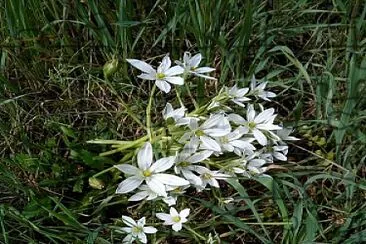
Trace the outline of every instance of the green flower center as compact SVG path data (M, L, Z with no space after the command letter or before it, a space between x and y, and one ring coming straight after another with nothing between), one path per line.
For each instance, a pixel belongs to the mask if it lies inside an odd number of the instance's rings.
M144 177L149 177L153 174L152 173L149 169L145 170L143 172Z
M177 166L184 167L182 168L190 166L192 164L190 162L184 161L177 164L179 165Z
M204 134L203 130L197 130L195 133L196 136L203 136Z
M179 222L181 220L180 216L175 216L171 218L173 219L172 220L175 222Z
M138 234L142 232L144 230L139 226L136 226L132 227L132 231L131 229L132 234Z
M225 144L229 143L229 140L227 136L224 136L220 138L220 142L223 144Z
M167 76L163 73L157 73L156 76L156 78L160 80L165 78Z
M205 173L200 176L205 180L210 180L212 177L213 176L208 173Z
M248 125L249 129L254 129L256 127L256 123L252 121L253 122L249 122Z

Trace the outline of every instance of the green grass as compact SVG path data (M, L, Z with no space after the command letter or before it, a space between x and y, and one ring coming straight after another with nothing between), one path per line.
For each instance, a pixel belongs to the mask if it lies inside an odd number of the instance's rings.
M267 2L226 0L204 1L193 0L157 1L116 1L4 0L0 8L0 227L0 242L7 243L117 243L123 239L112 230L121 224L121 214L128 214L138 218L148 209L160 209L147 203L137 207L126 209L127 197L113 195L118 179L117 172L113 171L99 178L106 187L100 190L89 187L89 178L121 160L120 154L102 157L98 153L110 150L108 146L87 144L87 140L102 139L130 140L144 135L144 113L148 100L149 85L133 78L135 73L126 65L125 58L156 58L167 52L176 60L186 50L202 53L206 64L216 67L218 82L199 82L190 86L201 104L224 84L247 84L252 75L270 80L270 85L278 94L276 109L287 124L295 127L300 141L290 146L289 162L282 164L288 170L272 170L273 182L269 184L255 179L229 182L235 191L225 193L213 191L215 198L211 199L206 195L186 195L192 200L186 203L194 211L188 228L177 234L168 231L158 233L155 242L204 243L209 234L218 243L315 243L360 243L366 241L365 171L366 129L365 123L366 61L366 5L361 0L335 1L274 1L272 6ZM103 65L114 57L119 60L118 70L107 82L103 76ZM153 117L158 119L164 102L157 99ZM219 201L231 195L236 200L230 206Z

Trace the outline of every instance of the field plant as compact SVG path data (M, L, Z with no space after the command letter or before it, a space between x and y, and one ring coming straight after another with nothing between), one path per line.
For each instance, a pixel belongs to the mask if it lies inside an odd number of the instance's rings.
M107 0L0 0L0 243L7 243L338 243L366 243L365 166L366 132L365 128L366 56L366 3L361 0L290 0L256 1L218 0L210 1L188 0L157 1Z

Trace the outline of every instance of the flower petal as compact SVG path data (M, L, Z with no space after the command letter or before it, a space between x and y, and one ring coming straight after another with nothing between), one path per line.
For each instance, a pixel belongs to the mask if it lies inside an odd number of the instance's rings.
M122 219L122 220L127 226L132 227L137 226L137 224L131 217L127 216L124 216L123 214Z
M156 84L158 88L166 93L169 93L171 89L171 87L168 82L167 82L163 80L156 80L155 84Z
M169 185L172 186L178 186L189 185L189 182L186 180L180 177L173 175L161 173L153 175L153 178L155 178L163 184Z
M139 169L137 167L127 164L121 164L119 165L115 165L114 167L126 174L131 175L137 175L139 173Z
M144 233L153 234L157 232L157 229L153 227L147 226L148 227L143 227L143 231Z
M265 135L260 131L258 129L254 129L253 132L254 137L255 137L259 144L261 144L263 146L267 145L267 139Z
M165 73L166 70L170 68L171 64L171 61L169 55L166 55L163 59L161 63L157 69L157 72L160 73Z
M139 232L137 236L138 238L141 242L142 243L147 243L147 237L145 233L144 232L140 232L140 234Z
M170 77L166 77L163 79L169 82L169 83L179 85L183 85L184 83L184 79L181 77L176 76L172 76Z
M174 66L170 68L164 72L165 75L170 77L173 76L179 75L184 73L184 69L180 66Z
M124 194L130 192L134 190L138 187L140 186L143 181L144 180L136 176L133 176L126 179L119 184L116 190L116 194Z
M177 223L176 223L172 225L172 229L177 232L181 230L182 228L182 224L183 223L179 222Z
M190 210L191 209L187 208L183 210L182 210L179 215L180 215L181 218L185 218L189 215L190 211Z
M164 224L165 225L172 225L174 223L170 214L162 213L156 213L156 217L160 219L161 220L165 221Z
M142 61L135 59L126 59L126 61L136 68L145 73L149 73L153 74L156 73L155 69L150 65L143 61Z
M166 186L162 183L157 175L152 175L151 177L146 180L146 183L152 191L157 193L159 196L163 196L166 197L167 195L165 187Z
M219 144L213 139L206 136L201 136L200 139L202 143L201 146L202 149L213 150L211 151L220 152L221 150L221 148Z
M137 77L141 79L148 80L156 80L156 74L152 73L144 73L137 76Z
M202 59L202 55L199 53L193 56L193 57L189 59L189 65L192 67L197 67L201 61Z
M146 142L142 148L138 151L137 159L138 165L141 170L145 170L149 168L151 165L153 160L153 156L152 145L148 142Z
M210 72L215 71L215 68L207 67L201 67L196 69L195 68L194 72L199 73L206 73Z
M175 160L175 156L172 156L168 157L162 158L157 161L150 167L150 171L156 173L162 172L168 170L166 169L170 169L173 165Z
M129 201L140 201L144 199L149 196L149 193L146 191L142 191L138 192L130 197L128 200Z

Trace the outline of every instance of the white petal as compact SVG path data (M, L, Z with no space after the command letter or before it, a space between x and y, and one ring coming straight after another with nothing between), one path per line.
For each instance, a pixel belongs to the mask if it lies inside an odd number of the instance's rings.
M137 233L139 234L137 235L139 240L142 242L140 243L147 243L147 237L145 233L143 232L139 232L141 233Z
M231 129L230 124L229 126L220 128L205 129L204 132L206 134L212 137L219 137L227 135L229 132L230 134Z
M210 72L215 71L215 68L205 67L201 67L196 69L195 68L194 72L199 73L206 73Z
M132 232L132 227L121 227L121 229L123 232L130 233Z
M212 152L213 151L204 150L206 151L202 151L191 156L186 160L191 163L195 163L200 162L206 159L211 156Z
M143 228L143 232L150 234L153 234L157 232L157 229L156 228L147 226L148 227L145 227Z
M211 80L218 80L214 77L209 76L194 72L189 72L192 74L196 75L196 76Z
M170 77L166 77L163 79L172 84L180 85L183 85L184 83L184 79L181 77L176 76L172 76Z
M237 124L243 124L247 121L244 118L237 114L229 114L228 117L229 121L231 121Z
M163 80L156 80L155 84L156 84L158 88L166 93L170 93L169 92L171 89L171 87L168 82L167 82Z
M146 222L146 218L144 217L143 217L137 221L137 225L140 226L144 226Z
M202 183L202 182L201 178L194 174L192 171L188 170L183 170L181 171L184 177L193 184L196 185L201 185Z
M116 191L117 194L122 194L130 192L134 190L139 186L140 186L143 181L143 179L138 178L140 177L133 176L126 179L119 184Z
M138 151L137 159L138 165L140 169L144 170L148 169L151 165L152 164L153 156L152 145L148 142L146 142L142 148Z
M178 186L189 185L189 182L186 180L180 177L173 175L161 173L153 175L153 178L159 179L157 180L163 184L164 184L172 186Z
M170 114L173 112L173 108L171 104L169 103L168 102L163 110L163 118L166 120L169 116L170 118Z
M134 237L130 234L128 234L122 241L123 244L127 244L128 242L128 244L132 243L135 239L135 237Z
M221 148L219 144L214 140L210 138L205 136L201 136L200 139L202 143L202 148L205 149L214 151L219 152L221 151Z
M150 171L156 173L162 172L168 170L166 169L170 169L173 165L175 160L175 156L172 156L168 157L162 158L157 161L150 167Z
M202 129L208 129L213 127L217 125L220 121L220 120L224 119L224 116L219 114L217 114L212 116L204 122L201 126Z
M171 207L170 210L170 214L172 217L179 216L179 214L175 208L173 207Z
M250 122L254 121L255 115L255 111L253 107L253 105L249 105L247 109L247 120Z
M172 67L165 71L164 74L167 76L174 76L179 75L184 73L184 69L182 67L178 66L173 66L175 67Z
M128 226L132 227L137 226L137 224L131 217L127 216L122 216L122 221Z
M259 144L261 144L263 146L267 145L267 139L265 135L260 131L256 129L254 129L253 132L254 137L255 137Z
M159 179L155 174L148 179L147 178L146 183L152 191L157 193L159 196L163 196L166 197L167 195L166 191L165 186Z
M146 191L142 191L138 192L130 197L128 200L129 201L140 201L144 199L149 196L149 193Z
M182 224L183 223L179 222L177 223L176 223L172 225L172 229L177 232L181 230L182 228Z
M150 65L143 61L142 61L135 59L126 59L126 61L136 68L145 73L150 73L154 74L156 72L154 68Z
M158 73L165 73L166 70L170 68L171 64L171 61L168 55L166 55L163 59L157 70Z
M152 73L144 73L137 76L137 77L141 79L148 80L156 80L156 74Z
M195 55L191 58L190 57L189 64L192 67L197 67L201 61L202 59L202 55L199 53Z
M170 214L162 213L156 213L156 217L160 219L161 220L165 221L164 224L165 225L172 225L174 223Z
M114 167L126 174L131 175L136 175L138 174L140 170L136 167L128 164L121 164L119 165L115 165Z
M267 109L262 112L258 114L254 120L254 122L258 124L263 122L270 118L273 114L274 113L274 109L272 108L268 109Z
M191 209L187 208L183 210L182 210L179 215L180 215L181 218L185 218L189 215L190 211L190 210Z

